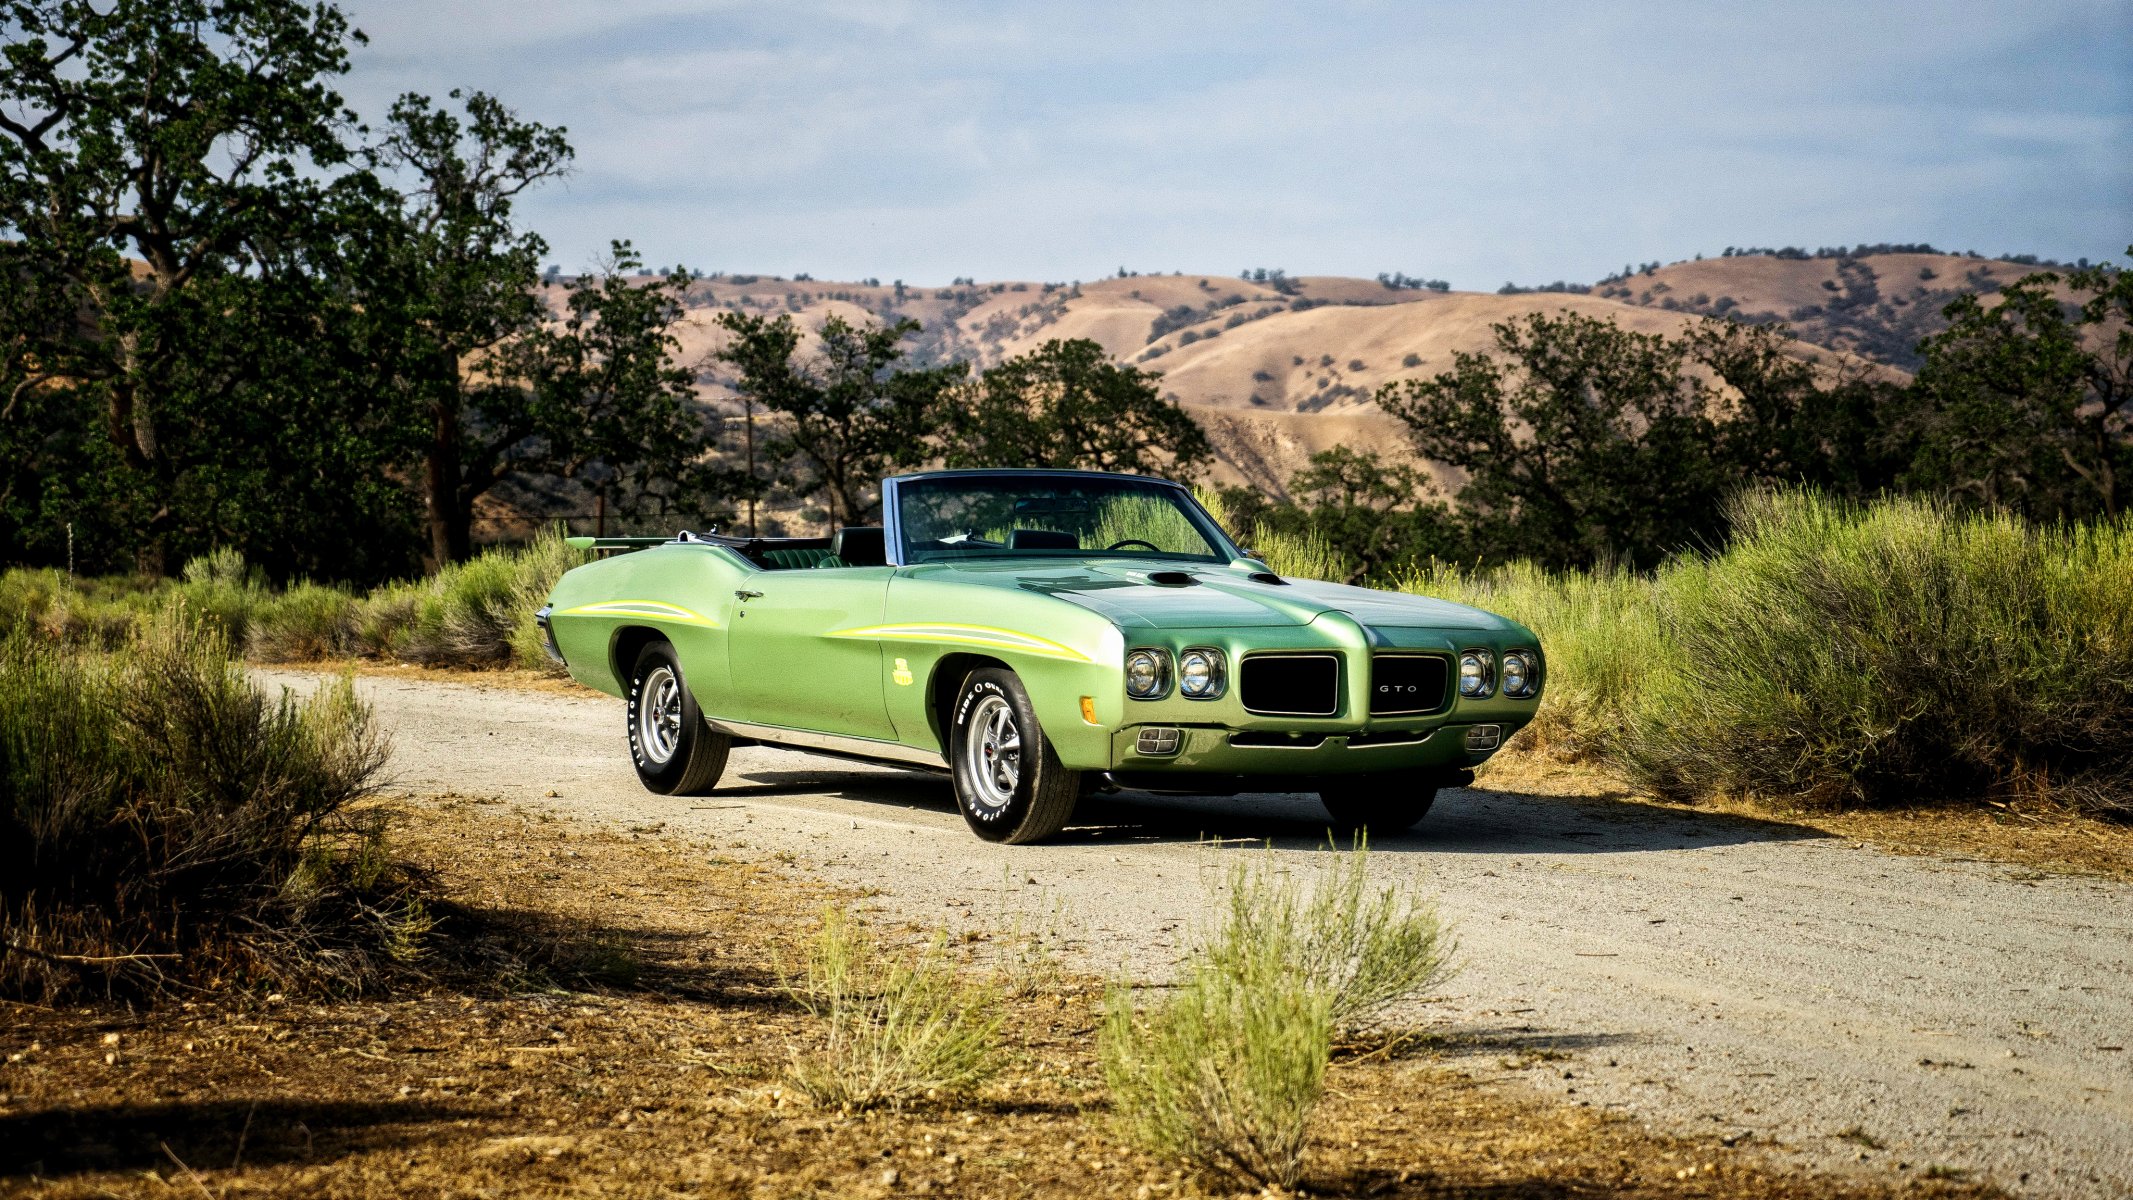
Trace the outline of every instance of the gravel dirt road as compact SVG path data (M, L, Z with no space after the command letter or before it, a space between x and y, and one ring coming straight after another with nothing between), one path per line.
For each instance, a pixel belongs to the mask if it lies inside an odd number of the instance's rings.
M1513 1073L1571 1103L1607 1107L1673 1131L1713 1133L1829 1169L1899 1173L1962 1170L2027 1196L2133 1196L2133 885L1952 858L1892 855L1788 826L1606 802L1466 790L1447 792L1416 832L1374 846L1373 872L1436 898L1459 932L1464 968L1441 999L1417 1013L1481 1070ZM582 821L664 832L732 856L776 856L833 883L870 889L888 912L926 925L1058 928L1075 967L1161 977L1207 908L1223 855L1268 838L1284 866L1305 871L1325 847L1315 799L1303 795L1224 800L1125 798L1091 802L1060 841L1035 847L992 847L967 834L942 778L766 749L737 750L716 796L672 799L643 792L629 767L618 700L386 677L358 681L393 736L396 791L492 795ZM317 675L262 671L262 678L308 690Z

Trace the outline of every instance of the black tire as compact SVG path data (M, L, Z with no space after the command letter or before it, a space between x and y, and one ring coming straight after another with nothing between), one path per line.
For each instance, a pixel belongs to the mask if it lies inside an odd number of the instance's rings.
M1404 832L1420 822L1431 809L1439 786L1435 776L1420 774L1360 776L1323 782L1319 796L1334 829L1343 834L1366 833L1381 836Z
M648 790L661 795L700 795L710 793L722 774L731 748L731 738L708 727L683 676L678 657L669 642L655 641L642 648L632 669L627 697L627 733L632 759L641 782Z
M1064 768L1043 732L1023 687L1011 671L987 667L970 673L959 690L951 714L949 754L958 806L972 830L985 841L1024 845L1056 834L1070 821L1081 793L1082 773Z

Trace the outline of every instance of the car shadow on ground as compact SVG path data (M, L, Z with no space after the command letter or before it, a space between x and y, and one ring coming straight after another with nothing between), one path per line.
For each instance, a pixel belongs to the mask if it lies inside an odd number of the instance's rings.
M1617 793L1565 796L1462 788L1441 791L1429 814L1411 830L1372 836L1372 848L1388 853L1569 854L1637 853L1828 838L1822 831L1783 821L1655 807ZM1283 850L1346 848L1350 839L1333 835L1315 795L1309 793L1190 797L1121 792L1092 794L1081 802L1071 826L1054 841L1062 844L1105 845L1225 841L1265 842ZM738 774L739 782L722 787L708 800L820 796L955 816L956 808L948 779L941 774L827 766L820 770L753 769Z

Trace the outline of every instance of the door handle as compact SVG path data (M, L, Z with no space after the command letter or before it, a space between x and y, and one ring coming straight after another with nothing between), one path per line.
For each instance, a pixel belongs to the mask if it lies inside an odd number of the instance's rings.
M743 601L754 598L759 598L763 596L763 592L744 589L736 589L734 594L737 599Z

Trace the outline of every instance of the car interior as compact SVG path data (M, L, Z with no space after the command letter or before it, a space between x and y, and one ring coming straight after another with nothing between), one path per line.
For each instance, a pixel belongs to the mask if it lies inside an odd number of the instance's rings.
M832 536L825 538L779 538L721 539L762 569L777 571L786 570L881 566L886 565L884 530L880 527L840 527Z

